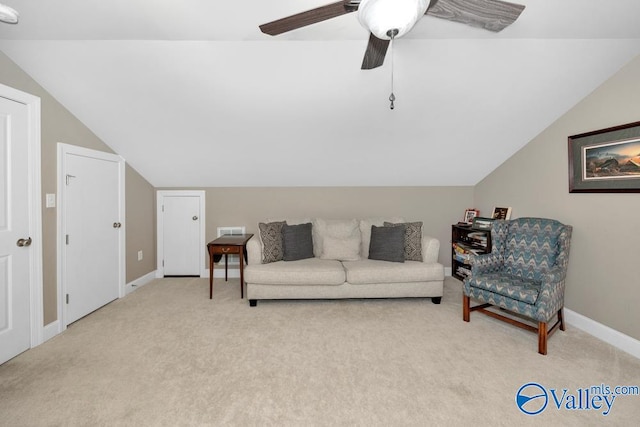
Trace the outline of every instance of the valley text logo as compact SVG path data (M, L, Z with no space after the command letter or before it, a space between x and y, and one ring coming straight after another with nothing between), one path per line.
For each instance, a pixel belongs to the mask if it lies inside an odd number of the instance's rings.
M617 397L622 396L640 396L640 386L611 386L602 384L578 389L572 392L565 388L561 389L547 388L535 382L531 382L521 386L515 396L515 401L518 408L525 414L533 416L542 413L550 405L558 410L584 410L599 411L604 417L610 413Z

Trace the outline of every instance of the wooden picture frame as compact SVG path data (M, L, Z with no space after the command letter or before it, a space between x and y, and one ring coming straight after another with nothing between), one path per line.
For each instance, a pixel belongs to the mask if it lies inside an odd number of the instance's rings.
M510 207L494 207L493 210L492 218L494 219L501 220L508 220L511 218L511 214L512 208Z
M472 224L474 218L478 216L479 214L479 210L475 209L466 209L465 212L463 222L467 224Z
M569 193L631 193L640 192L640 121L627 124L568 137L569 181Z

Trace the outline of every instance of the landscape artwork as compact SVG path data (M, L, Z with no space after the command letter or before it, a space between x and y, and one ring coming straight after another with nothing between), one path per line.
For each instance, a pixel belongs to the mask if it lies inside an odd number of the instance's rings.
M640 138L634 138L632 139L610 142L583 147L583 180L634 179L640 178Z

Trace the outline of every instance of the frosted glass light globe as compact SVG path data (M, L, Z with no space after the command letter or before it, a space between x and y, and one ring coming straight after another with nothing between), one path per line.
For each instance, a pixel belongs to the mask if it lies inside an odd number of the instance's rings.
M374 34L377 38L389 40L391 37L387 33L391 30L397 29L398 33L395 38L401 37L408 32L425 13L429 5L429 0L362 0L358 8L358 18L362 26Z

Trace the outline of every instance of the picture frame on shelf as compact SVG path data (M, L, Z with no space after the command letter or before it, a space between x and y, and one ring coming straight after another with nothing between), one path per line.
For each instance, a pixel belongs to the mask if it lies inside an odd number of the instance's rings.
M470 225L472 224L475 217L479 216L479 210L475 209L466 209L465 212L464 216L463 223Z
M511 214L512 208L510 207L494 207L493 210L492 218L498 220L508 220L511 218Z
M490 230L494 219L492 218L480 217L476 216L473 220L472 226L471 228L475 230Z
M571 136L568 137L569 163L568 167L569 177L569 193L635 193L640 192L640 121L627 124Z

